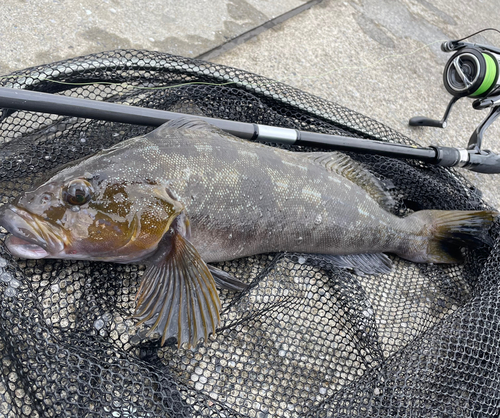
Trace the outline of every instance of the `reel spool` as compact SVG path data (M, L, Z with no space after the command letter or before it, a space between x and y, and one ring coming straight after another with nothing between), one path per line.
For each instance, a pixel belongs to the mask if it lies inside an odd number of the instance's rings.
M499 70L498 58L496 54L476 48L463 48L458 51L450 58L445 67L443 74L443 78L444 86L451 95L457 98L465 97L478 98L485 97L498 86Z

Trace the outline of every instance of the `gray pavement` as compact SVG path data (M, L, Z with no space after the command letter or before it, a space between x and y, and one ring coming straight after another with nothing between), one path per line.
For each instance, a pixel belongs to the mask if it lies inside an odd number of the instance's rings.
M453 110L446 129L408 127L408 119L416 114L440 119L450 98L442 83L442 71L450 55L440 51L442 40L460 38L485 27L500 27L500 6L498 0L365 0L308 2L303 0L270 1L266 0L190 0L181 2L168 0L90 0L85 2L76 0L42 1L17 0L0 4L0 47L0 74L34 65L94 52L118 48L132 48L156 50L192 57L210 52L208 60L236 67L278 80L338 103L378 120L416 140L423 145L433 144L465 147L472 132L487 112L473 110L469 98L459 101ZM483 191L485 199L496 207L500 207L499 175L482 175L465 171L465 175ZM500 152L500 120L486 132L485 147ZM487 32L472 39L476 41L500 46L500 33ZM269 21L304 6L304 11L269 29ZM246 42L229 50L235 38ZM257 30L263 33L253 38L248 35Z
M202 54L277 17L305 4L309 0L182 0L18 0L0 2L0 43L2 53L0 57L0 75L13 70L85 54L120 48L130 48L156 50L192 57Z

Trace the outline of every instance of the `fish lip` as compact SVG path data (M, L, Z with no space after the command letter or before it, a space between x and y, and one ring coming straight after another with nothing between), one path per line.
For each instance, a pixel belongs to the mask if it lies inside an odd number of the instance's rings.
M11 234L18 240L8 239L6 243L10 251L19 255L22 254L16 248L21 245L30 246L34 250L39 247L38 251L33 251L33 258L43 258L60 253L64 250L65 246L62 232L60 227L18 206L10 204L0 208L0 224ZM28 255L24 252L22 252L25 259Z

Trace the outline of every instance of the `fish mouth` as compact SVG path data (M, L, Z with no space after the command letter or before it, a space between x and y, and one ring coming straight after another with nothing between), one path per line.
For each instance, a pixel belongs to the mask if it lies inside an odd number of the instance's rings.
M65 246L62 232L60 227L54 225L40 217L14 205L8 205L0 208L0 223L11 235L7 236L6 245L12 255L20 258L31 259L51 258L63 251Z

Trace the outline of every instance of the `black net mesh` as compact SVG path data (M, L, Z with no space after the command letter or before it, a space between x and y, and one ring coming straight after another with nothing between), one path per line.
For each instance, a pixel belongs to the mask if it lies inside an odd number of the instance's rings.
M500 294L498 285L500 258L498 239L494 248L467 252L464 265L418 265L393 257L393 272L377 276L360 276L334 267L312 254L265 254L218 265L251 286L243 293L221 291L222 323L216 334L193 350L177 349L176 345L160 346L157 340L146 338L130 318L144 266L78 261L12 259L2 244L7 232L0 227L0 416L13 417L97 416L116 417L185 417L195 416L240 417L390 417L478 417L499 415L499 342ZM92 55L16 72L2 78L0 85L250 122L408 143L410 139L360 114L271 80L228 67L154 52L117 51ZM0 123L0 205L10 201L48 170L153 128L4 109ZM393 211L401 215L417 209L484 209L480 192L454 171L418 163L373 156L354 156L372 170L386 185L398 203Z

